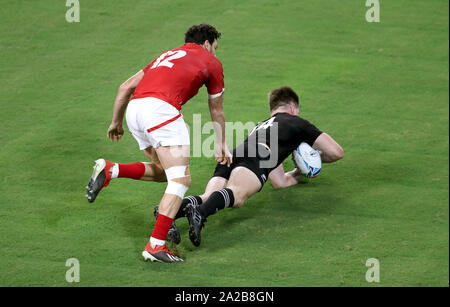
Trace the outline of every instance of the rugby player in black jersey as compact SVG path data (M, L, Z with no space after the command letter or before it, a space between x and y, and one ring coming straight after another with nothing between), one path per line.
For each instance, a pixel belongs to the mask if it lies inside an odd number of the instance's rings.
M299 100L297 95L290 87L282 87L269 92L269 102L271 114L270 118L258 124L243 143L233 150L233 162L230 167L219 163L203 194L199 196L191 196L185 197L175 219L186 216L189 222L189 236L194 246L199 246L201 242L201 232L207 217L227 207L239 208L249 198L262 189L268 177L274 188L283 188L297 184L301 179L301 173L296 169L285 173L282 162L304 141L320 152L323 163L335 162L343 157L343 148L327 134L321 131L306 120L298 116L299 112ZM180 235L174 222L166 239L178 244L180 240ZM158 208L155 208L155 217L158 213Z

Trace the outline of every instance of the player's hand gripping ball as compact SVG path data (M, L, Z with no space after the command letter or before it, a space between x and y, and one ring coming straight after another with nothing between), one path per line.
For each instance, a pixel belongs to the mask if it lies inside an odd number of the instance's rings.
M312 148L311 146L304 142L302 142L296 150L294 150L292 154L294 163L300 171L304 177L310 178L314 178L320 173L322 164L321 157L318 151Z

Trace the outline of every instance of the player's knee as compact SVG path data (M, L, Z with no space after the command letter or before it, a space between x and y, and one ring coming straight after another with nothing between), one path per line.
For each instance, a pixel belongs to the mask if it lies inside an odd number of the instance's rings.
M185 186L190 187L191 183L192 179L191 181L191 177L190 175L188 176L176 178L173 178L172 181L176 182Z
M187 178L186 185L187 187L191 187L190 186L192 182L192 180L190 174Z
M168 183L165 193L168 194L178 195L182 199L189 188L191 183L191 179L188 166L175 166L165 170L165 173Z
M168 180L167 189L166 187L165 194L170 194L175 195L183 199L189 187L190 186L184 185L186 184L179 183L179 181L172 180Z

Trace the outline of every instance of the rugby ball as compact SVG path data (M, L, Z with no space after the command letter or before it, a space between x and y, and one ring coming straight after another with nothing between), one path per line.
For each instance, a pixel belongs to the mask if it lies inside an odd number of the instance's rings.
M318 151L312 148L308 143L302 142L292 154L295 166L301 171L302 175L308 178L314 178L320 173L322 164L321 157Z

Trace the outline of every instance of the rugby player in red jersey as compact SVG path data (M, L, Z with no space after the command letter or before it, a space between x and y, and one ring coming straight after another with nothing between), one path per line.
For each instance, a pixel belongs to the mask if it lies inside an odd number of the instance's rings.
M179 262L184 260L173 254L165 245L166 237L183 198L191 183L189 167L190 153L190 141L187 128L180 111L183 105L196 94L203 85L207 86L209 108L212 120L215 124L216 141L215 156L217 162L229 166L232 162L232 156L225 143L225 119L223 109L223 101L224 83L222 65L215 55L218 44L217 39L222 35L211 25L202 24L193 26L185 33L185 45L163 53L148 65L126 81L120 87L114 104L112 120L107 133L108 139L119 141L124 133L122 122L126 110L126 119L129 130L138 143L139 147L151 161L126 164L112 163L103 159L96 160L93 174L87 187L87 197L89 202L93 202L102 188L106 187L112 179L121 177L161 182L169 182L159 205L159 212L153 232L142 254L145 260L165 262Z

